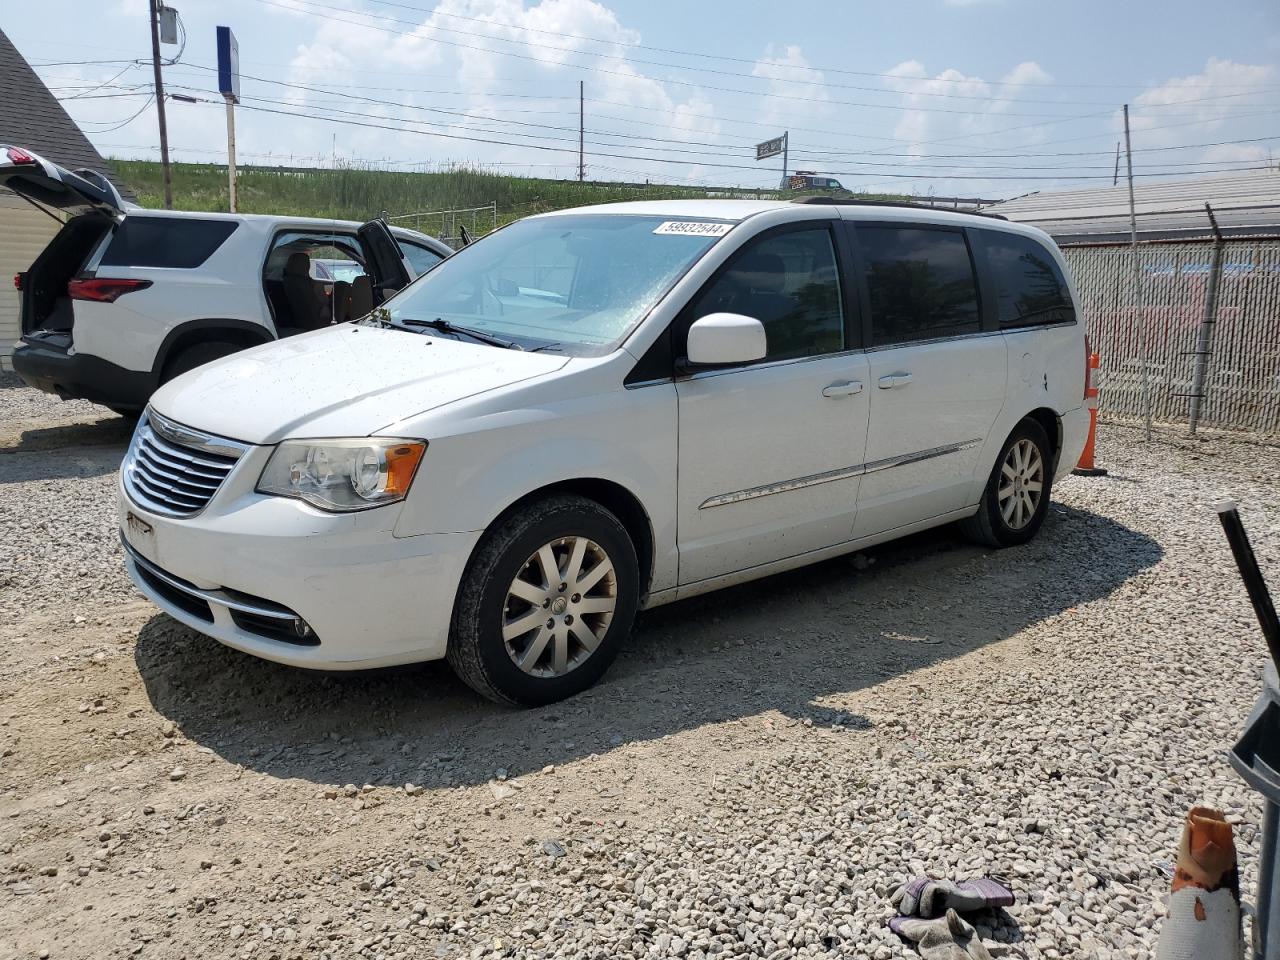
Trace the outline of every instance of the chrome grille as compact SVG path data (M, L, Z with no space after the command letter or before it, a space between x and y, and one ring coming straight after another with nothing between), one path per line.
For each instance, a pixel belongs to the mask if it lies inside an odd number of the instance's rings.
M176 423L148 410L140 420L122 467L125 487L131 498L141 506L154 512L175 517L192 516L204 508L248 447L236 441L210 435Z

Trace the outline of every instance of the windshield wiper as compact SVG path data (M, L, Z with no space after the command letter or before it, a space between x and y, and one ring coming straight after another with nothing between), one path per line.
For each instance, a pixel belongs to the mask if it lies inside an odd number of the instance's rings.
M448 334L456 334L469 337L479 342L508 349L522 349L515 343L469 327L457 325L442 318L437 318L429 321L415 318L396 318L395 322L407 326L422 327Z
M531 353L545 351L561 352L562 345L558 342L550 342L535 347L529 348L525 351Z

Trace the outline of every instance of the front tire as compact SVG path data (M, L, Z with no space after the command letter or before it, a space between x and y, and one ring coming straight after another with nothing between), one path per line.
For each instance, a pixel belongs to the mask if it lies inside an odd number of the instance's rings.
M1039 530L1047 513L1053 478L1053 458L1048 438L1042 426L1035 420L1028 418L1019 422L1003 446L984 490L977 514L961 522L961 528L972 540L991 547L1005 547L1028 543Z
M563 495L535 502L500 522L484 538L469 563L456 599L447 658L457 675L480 694L503 704L532 706L548 704L576 694L594 684L605 672L633 627L638 600L639 570L634 546L620 520L602 506L581 496Z

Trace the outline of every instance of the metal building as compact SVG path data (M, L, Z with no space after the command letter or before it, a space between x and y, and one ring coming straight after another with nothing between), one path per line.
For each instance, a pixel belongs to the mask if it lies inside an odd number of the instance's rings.
M1280 437L1280 171L1265 171L1139 184L1134 188L1138 241L1136 255L1130 244L1130 212L1127 186L1030 194L983 208L1013 220L1033 224L1051 234L1063 249L1074 273L1091 342L1102 360L1100 410L1113 418L1186 423L1193 432L1199 425Z

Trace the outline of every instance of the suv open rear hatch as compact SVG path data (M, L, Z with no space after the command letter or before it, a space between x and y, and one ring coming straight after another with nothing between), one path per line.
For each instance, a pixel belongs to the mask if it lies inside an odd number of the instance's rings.
M124 214L125 202L113 184L99 172L85 169L69 171L21 147L0 144L0 186L8 188L33 204L47 211L53 208L72 216L96 211L117 218Z

